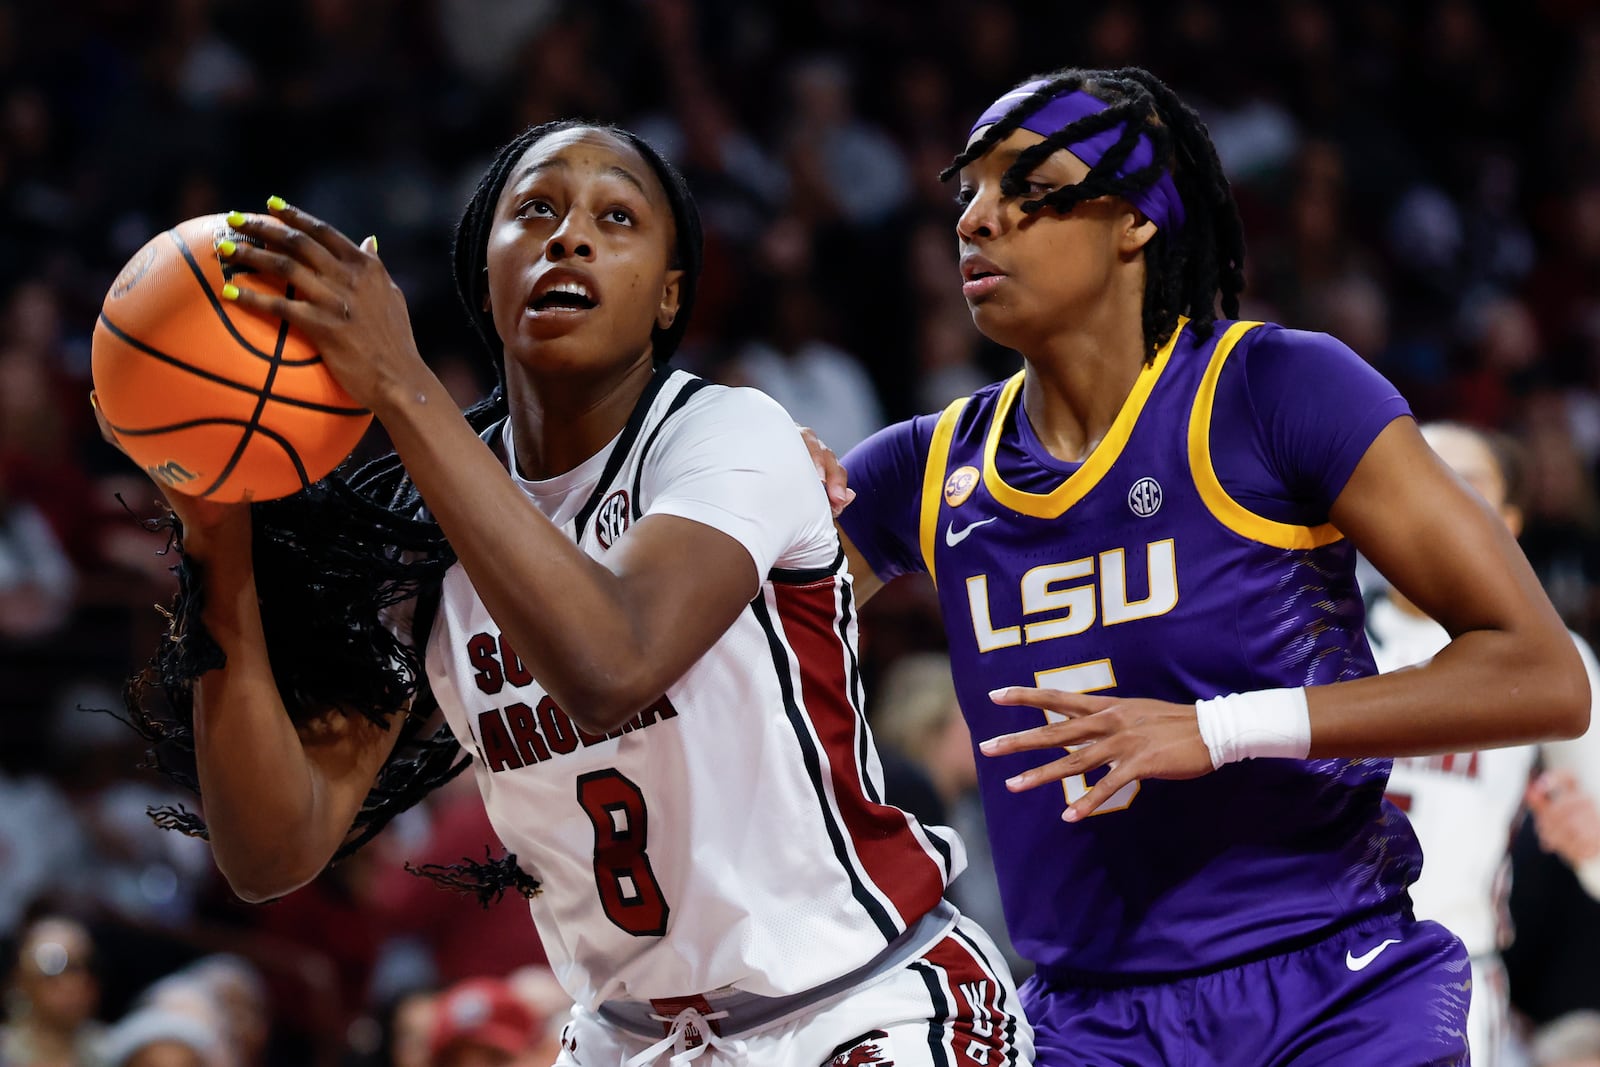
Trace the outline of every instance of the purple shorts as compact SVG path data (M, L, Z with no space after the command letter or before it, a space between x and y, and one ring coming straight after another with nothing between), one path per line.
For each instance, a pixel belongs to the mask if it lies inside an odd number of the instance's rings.
M1301 949L1201 975L1155 984L1105 988L1047 983L1035 975L1020 992L1034 1029L1038 1067L1243 1067L1334 1065L1400 1067L1468 1065L1467 1016L1471 987L1469 958L1460 941L1440 924L1390 915L1360 922Z

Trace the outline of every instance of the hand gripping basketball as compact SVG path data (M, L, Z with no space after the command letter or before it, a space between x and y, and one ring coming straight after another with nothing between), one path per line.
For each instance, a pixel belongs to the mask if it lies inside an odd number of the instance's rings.
M157 480L157 487L161 489L169 507L177 517L183 528L186 545L198 534L203 535L211 530L228 524L236 514L248 515L248 499L238 503L225 503L169 491ZM126 450L119 441L100 406L95 391L91 390L89 399L102 439L126 455ZM249 522L247 517L242 519L242 528L248 532Z
M225 298L227 292L284 295L281 281L232 263L221 254L248 239L219 214L187 220L152 238L135 254L111 286L103 302L92 342L93 377L100 408L116 444L168 492L220 501L265 500L288 495L325 476L351 453L370 424L372 414L341 387L312 340L283 317L256 313Z
M377 413L398 397L418 394L414 382L427 371L415 344L404 296L377 256L377 238L368 236L359 246L329 224L272 196L268 215L229 214L229 225L260 244L235 241L217 249L228 263L282 280L289 287L282 293L239 287L224 288L224 299L269 316L281 317L311 340L341 385L357 403Z

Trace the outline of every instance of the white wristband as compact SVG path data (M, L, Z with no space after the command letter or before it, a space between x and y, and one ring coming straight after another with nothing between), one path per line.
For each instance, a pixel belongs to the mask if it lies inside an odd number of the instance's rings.
M1310 725L1305 688L1285 688L1227 695L1195 702L1200 733L1208 749L1214 769L1241 760L1261 757L1303 759L1308 756L1310 744Z

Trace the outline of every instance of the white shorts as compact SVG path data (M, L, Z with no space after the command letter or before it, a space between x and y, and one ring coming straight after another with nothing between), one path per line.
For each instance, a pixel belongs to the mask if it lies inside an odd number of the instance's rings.
M575 1007L562 1035L562 1052L555 1067L624 1067L630 1060L661 1067L693 1062L694 1067L892 1067L1030 1067L1033 1061L1032 1031L1022 1013L1017 991L1000 951L978 925L963 916L944 938L918 957L861 987L765 1028L718 1037L686 1049L669 1047L645 1057L655 1042L618 1028L584 1007Z

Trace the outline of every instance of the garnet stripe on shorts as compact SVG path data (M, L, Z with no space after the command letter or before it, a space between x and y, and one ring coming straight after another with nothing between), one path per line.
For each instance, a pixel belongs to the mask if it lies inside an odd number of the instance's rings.
M955 929L919 960L936 1012L930 1023L930 1050L935 1040L940 1047L935 1059L961 1067L995 1067L1003 1061L1016 1064L1015 1020L1004 1008L1004 985L976 945Z
M891 901L904 924L914 921L937 904L944 891L944 874L938 858L924 846L910 825L911 816L895 808L870 800L863 784L865 769L858 765L855 745L858 713L849 698L845 643L835 628L838 612L837 594L839 578L803 586L772 586L782 631L795 652L800 671L801 704L824 750L839 811L868 879Z
M992 1007L1004 1020L1004 1041L1007 1064L1015 1065L1018 1054L1016 1043L1017 1016L1013 1014L1008 1003L1007 987L1008 982L1000 977L1001 972L996 968L1005 968L1006 978L1010 976L1009 967L1003 960L998 962L992 959L957 925L949 935L961 942L995 983L996 993Z

